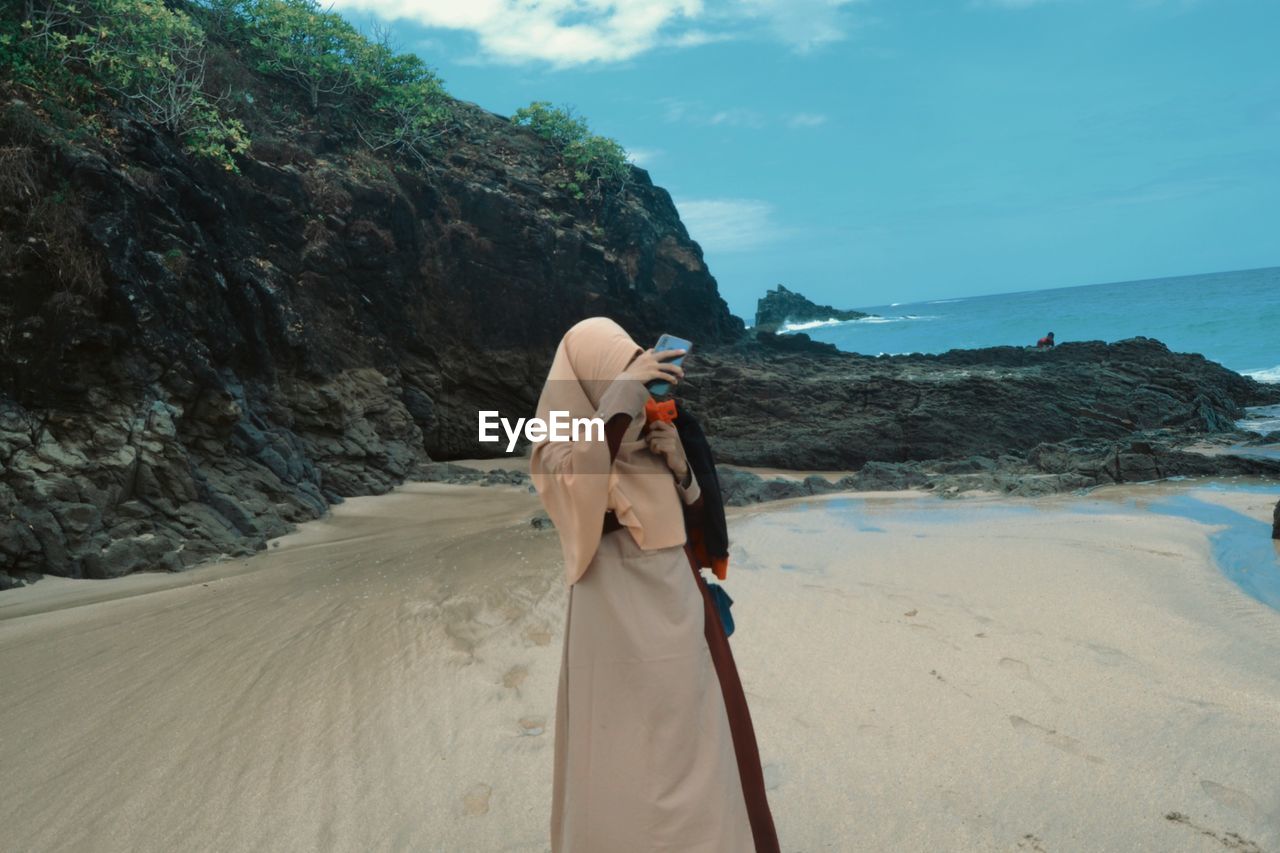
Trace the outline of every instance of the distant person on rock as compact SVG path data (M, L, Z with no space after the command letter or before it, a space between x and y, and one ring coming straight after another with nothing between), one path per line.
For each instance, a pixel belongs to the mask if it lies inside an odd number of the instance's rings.
M1051 348L1055 346L1054 332L1050 331L1046 336L1039 339L1036 344L1037 348Z

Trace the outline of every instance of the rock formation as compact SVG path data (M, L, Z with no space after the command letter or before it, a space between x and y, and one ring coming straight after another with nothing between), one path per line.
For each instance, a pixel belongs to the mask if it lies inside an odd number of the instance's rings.
M792 291L780 284L773 290L767 291L764 297L758 300L755 322L755 328L760 331L774 331L785 324L832 320L848 320L864 318L872 315L857 311L837 309L831 306L816 304L800 294Z
M386 492L421 461L497 452L476 442L476 409L531 410L558 338L571 323L595 313L615 316L643 341L668 330L709 346L742 334L667 193L636 168L626 195L594 209L543 179L555 157L549 142L473 105L457 104L458 127L429 167L392 166L323 131L276 139L263 129L235 175L189 157L173 140L123 112L102 116L115 145L66 138L42 111L14 98L2 107L0 147L24 153L24 186L0 183L0 283L0 575L106 577L141 570L177 570L220 555L246 555L345 496ZM32 224L40 198L61 193L56 222Z
M1146 430L1168 430L1186 437L1232 431L1245 406L1264 405L1280 398L1280 386L1261 384L1196 355L1172 353L1159 341L1141 337L1113 343L1071 342L1047 351L1008 346L925 355L871 357L788 339L794 336L763 335L759 340L690 355L679 391L714 439L717 460L729 464L824 470L860 468L869 462L915 462L1013 455L1022 458L1040 445L1073 441L1117 441Z

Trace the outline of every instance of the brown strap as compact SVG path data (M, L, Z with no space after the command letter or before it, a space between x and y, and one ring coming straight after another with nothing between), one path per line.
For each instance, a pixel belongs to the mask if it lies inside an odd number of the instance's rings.
M709 589L700 571L695 556L687 544L685 549L704 600L705 622L705 634L721 687L728 715L739 771L753 836L756 853L779 853L780 845L767 799L759 753L747 703L730 647Z

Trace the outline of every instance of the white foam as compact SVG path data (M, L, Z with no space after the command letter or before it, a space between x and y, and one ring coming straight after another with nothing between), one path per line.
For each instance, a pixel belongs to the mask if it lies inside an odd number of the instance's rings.
M805 331L816 328L847 325L896 323L910 321L938 319L937 315L904 315L887 317L874 315L861 318L846 320L839 320L834 318L800 323L788 323L779 328L778 333Z
M1261 382L1274 383L1280 383L1280 365L1271 368L1245 371L1243 371L1243 375L1249 376Z
M838 325L844 322L834 318L824 320L819 320L802 323L792 323L784 324L779 330L779 332L787 332L804 331L815 328Z
M875 316L863 318L857 320L849 321L851 323L865 323L869 324L892 323L909 321L938 319L937 315L901 315L899 316L887 317Z
M1272 432L1280 431L1280 405L1246 407L1246 417L1235 422L1237 428L1265 435Z

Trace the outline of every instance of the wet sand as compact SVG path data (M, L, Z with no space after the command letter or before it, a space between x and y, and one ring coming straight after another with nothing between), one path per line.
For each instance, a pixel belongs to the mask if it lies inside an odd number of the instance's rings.
M783 850L1280 851L1280 613L1243 593L1211 560L1222 526L1149 511L1163 497L1189 495L1267 521L1278 491L1218 491L1174 484L1029 500L944 500L914 493L840 495L754 506L730 513L734 547L728 580L738 629L731 640L755 723ZM175 574L96 581L48 580L0 595L0 761L8 783L0 804L5 849L106 851L265 850L545 851L549 808L554 701L566 598L555 534L528 526L538 501L523 488L432 485L409 484L391 495L350 500L258 556Z

